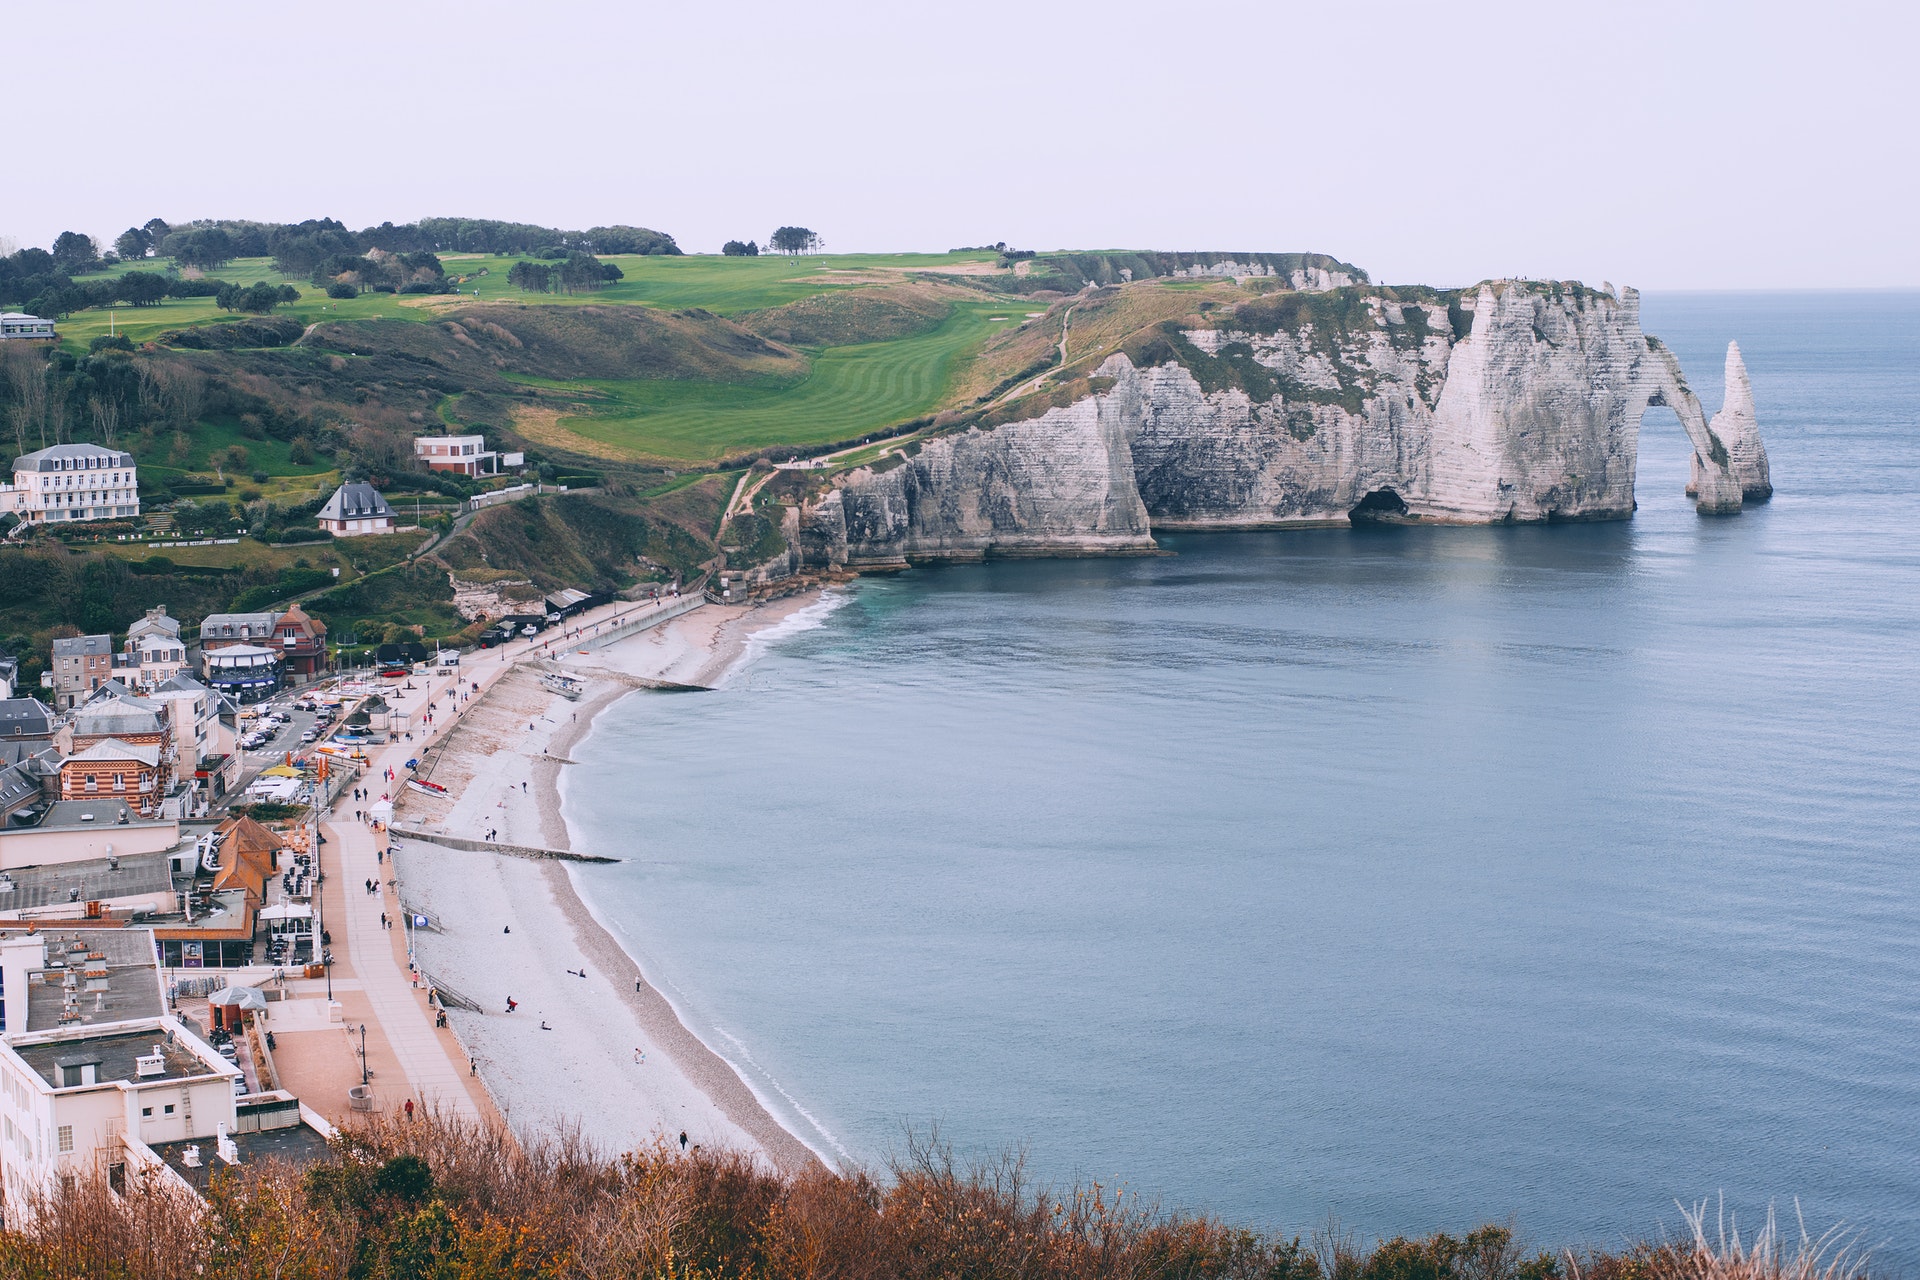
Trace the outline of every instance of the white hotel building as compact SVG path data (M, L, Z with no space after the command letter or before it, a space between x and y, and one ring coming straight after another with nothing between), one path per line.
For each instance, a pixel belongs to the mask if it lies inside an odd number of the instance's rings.
M0 485L0 513L13 513L26 523L127 518L140 515L135 463L132 454L91 444L64 444L22 455L14 461L12 485Z

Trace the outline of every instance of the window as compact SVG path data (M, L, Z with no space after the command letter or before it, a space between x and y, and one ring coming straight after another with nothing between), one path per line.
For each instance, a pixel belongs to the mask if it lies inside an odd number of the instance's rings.
M74 1150L73 1137L73 1129L71 1125L62 1125L57 1128L57 1145L59 1153L70 1153Z
M164 1115L170 1115L174 1114L176 1109L174 1104L166 1104L164 1107Z
M153 1111L152 1107L144 1107L141 1112L142 1118L151 1118Z

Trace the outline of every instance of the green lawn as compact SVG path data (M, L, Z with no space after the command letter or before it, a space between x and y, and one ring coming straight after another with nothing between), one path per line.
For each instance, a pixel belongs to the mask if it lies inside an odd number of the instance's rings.
M649 457L680 462L706 461L775 444L807 445L843 440L923 414L936 407L948 386L956 358L977 348L991 334L1019 323L1002 301L959 304L941 325L926 333L897 341L833 348L814 354L810 375L796 383L746 385L654 380L584 383L607 398L604 410L560 419L560 427L574 434Z
M625 303L676 309L698 306L721 315L772 307L830 290L871 282L875 271L896 272L991 260L992 254L866 254L787 257L728 258L715 255L660 256L610 255L603 260L618 264L626 278L599 291L575 295L530 293L506 284L507 272L520 257L446 255L442 260L450 277L486 268L489 274L463 284L456 295L405 295L366 293L349 300L333 300L305 280L281 276L266 258L239 259L205 276L245 284L264 280L295 285L302 299L274 311L310 324L322 321L382 318L416 321L430 320L441 307L475 300L562 305ZM167 330L243 318L217 309L212 298L170 299L154 307L98 309L75 313L58 324L63 347L76 353L85 351L92 338L115 331L140 344ZM165 271L167 260L149 259L82 279L102 279L131 270Z

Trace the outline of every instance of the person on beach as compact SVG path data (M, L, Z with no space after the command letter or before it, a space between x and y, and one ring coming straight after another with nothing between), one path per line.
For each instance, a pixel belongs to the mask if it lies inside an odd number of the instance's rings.
M689 1139L686 1131L682 1131L679 1136L679 1143L682 1151L685 1152L687 1148Z
M413 1102L410 1098L405 1101L404 1108L405 1118L409 1121L413 1118L414 1110L414 1106Z
M640 993L643 988L643 978L637 974L635 981L635 992Z
M517 1010L517 1003L513 998L509 996L506 1003L506 1012L510 1014Z
M636 1046L634 1053L634 1059L636 1064L644 1065L645 1057L643 1050Z
M540 1030L547 1031L553 1030L543 1018L540 1024Z

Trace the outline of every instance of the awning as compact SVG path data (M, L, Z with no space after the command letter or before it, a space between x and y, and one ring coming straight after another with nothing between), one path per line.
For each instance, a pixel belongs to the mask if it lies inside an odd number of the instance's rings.
M256 988L243 986L229 986L212 994L209 999L209 1005L228 1007L237 1007L243 1010L256 1011L264 1011L268 1005L263 993Z

